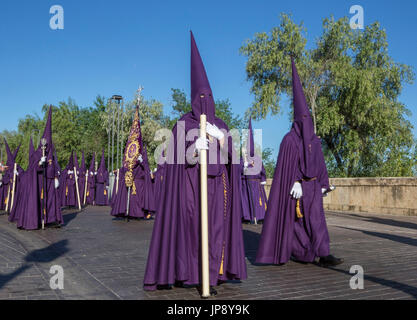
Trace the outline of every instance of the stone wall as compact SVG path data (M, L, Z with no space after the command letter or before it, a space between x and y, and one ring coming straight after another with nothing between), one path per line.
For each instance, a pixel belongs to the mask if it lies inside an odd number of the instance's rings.
M324 206L325 210L334 211L340 211L403 215L412 215L417 216L417 177L412 178L336 178L330 179L330 183L336 186L336 190L330 193L324 199ZM268 195L272 179L268 179L266 187L266 191Z

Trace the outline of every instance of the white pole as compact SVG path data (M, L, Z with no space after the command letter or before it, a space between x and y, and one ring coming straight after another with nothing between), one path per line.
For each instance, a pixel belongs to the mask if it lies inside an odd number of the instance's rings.
M10 212L13 208L14 201L14 197L16 186L16 175L17 167L17 163L15 163L14 166L13 184L12 193L11 203L10 208Z
M74 171L75 179L76 187L77 197L79 210L81 211L81 207L80 196L78 184L78 178L77 174L76 167L74 167Z
M209 266L209 250L208 227L208 210L207 187L207 150L202 149L204 150L200 150L200 181L201 203L201 241L202 263L202 297L207 299L210 295L210 289ZM200 137L206 138L206 115L201 113L200 118Z

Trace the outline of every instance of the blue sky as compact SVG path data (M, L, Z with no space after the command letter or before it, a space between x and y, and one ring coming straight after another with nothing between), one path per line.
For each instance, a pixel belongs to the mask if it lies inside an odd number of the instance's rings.
M279 24L279 16L281 12L291 13L296 22L303 21L307 30L308 46L313 46L315 38L321 34L322 19L332 14L337 18L350 15L349 8L357 3L365 9L365 25L378 20L387 31L390 53L396 61L417 67L417 2L412 0L388 1L339 0L293 1L242 1L158 1L122 0L118 1L42 0L2 0L0 6L0 129L15 129L19 119L30 113L40 113L43 103L54 104L71 97L81 106L90 106L98 93L107 97L117 93L131 100L139 84L144 85L144 97L157 99L164 103L166 112L170 111L171 99L171 88L184 89L188 95L190 91L189 58L189 30L192 29L204 61L215 98L230 99L234 112L241 114L251 105L253 98L249 92L250 85L246 80L245 67L246 57L239 55L239 49L246 39L252 38L256 32L267 31ZM281 140L289 127L288 108L284 108L281 115L253 123L254 128L263 128L263 146L273 148L276 154ZM414 133L417 137L417 84L405 86L401 99L413 113L410 119L414 126ZM50 30L49 25L49 8L56 3L64 8L64 30Z

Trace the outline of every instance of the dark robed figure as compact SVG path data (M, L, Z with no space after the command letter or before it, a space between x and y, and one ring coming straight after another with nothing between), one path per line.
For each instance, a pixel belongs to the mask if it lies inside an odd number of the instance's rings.
M18 164L16 167L16 173L14 169L16 159L20 146L12 153L5 138L4 143L6 148L7 158L6 165L7 169L3 173L3 177L1 182L2 186L2 190L0 190L0 210L5 210L7 206L7 211L10 212L15 207L17 199L16 195L19 190L22 176L24 171ZM16 179L15 183L14 198L12 196L13 192L13 181L14 177ZM12 199L13 198L13 205L12 203Z
M267 207L267 200L264 186L266 183L266 172L261 157L256 154L255 151L251 119L249 121L249 131L246 149L246 158L243 164L242 177L242 216L245 221L258 222L264 220L265 214Z
M82 153L82 157L81 166L77 169L79 169L78 180L79 191L80 195L80 199L81 205L84 205L84 195L85 191L86 171L86 166L85 161L84 150ZM78 166L78 160L76 163L77 163Z
M114 193L114 198L112 202L111 216L126 217L127 210L128 190L128 186L131 185L130 191L129 208L128 214L130 218L144 218L151 209L149 201L152 186L151 185L148 161L142 142L142 136L140 126L138 107L136 110L129 137L125 149L123 166L119 171L118 193Z
M23 172L19 175L19 183L17 188L16 189L16 193L15 197L16 199L16 203L13 207L8 218L10 222L15 222L19 219L18 214L22 211L19 209L21 206L22 200L24 196L24 192L26 184L28 173L27 171ZM34 154L35 150L33 144L32 137L30 137L29 148L29 159L28 163L32 162L31 161L32 155Z
M16 210L17 222L17 227L29 230L38 229L41 227L42 217L44 217L45 225L60 225L63 221L60 205L59 194L57 190L59 186L58 177L58 169L56 163L54 146L52 140L52 107L49 108L47 123L42 138L46 140L45 151L44 157L40 143L38 149L31 154L28 168L25 174L25 180L22 187L21 196L18 202Z
M60 182L61 186L60 190L61 196L61 205L64 207L74 207L78 206L76 188L75 177L74 166L76 166L74 156L74 152L73 150L70 157L66 167L63 171L60 178Z
M283 139L281 143L278 158L268 202L268 207L264 223L257 255L256 262L261 263L282 264L288 262L290 258L304 262L312 262L320 256L320 263L327 265L336 265L343 261L334 257L329 254L329 236L324 213L322 196L329 190L329 181L326 167L321 147L321 141L314 133L313 124L300 81L294 62L292 60L292 73L294 120L291 130Z
M97 173L95 182L96 186L95 191L95 205L103 206L107 206L108 204L108 192L109 174L106 168L105 161L104 152L104 148L102 151L102 155L99 167Z
M163 182L165 163L165 155L164 150L163 150L157 164L157 170L153 173L154 177L153 181L154 187L154 195L155 203L156 205L161 197L161 194L162 188L164 181Z
M86 204L93 205L95 204L95 185L96 187L95 181L97 172L95 170L95 153L93 153L88 172L86 172L87 193L86 198Z
M184 115L173 128L173 135L169 143L161 195L158 200L155 220L144 279L144 289L155 290L158 285L169 286L174 284L183 285L199 285L201 279L200 170L197 150L208 149L208 213L210 286L215 286L221 281L247 279L241 220L241 204L239 184L240 174L239 165L232 165L233 142L230 136L226 137L220 129L228 131L227 125L220 119L215 116L215 104L203 64L192 34L191 35L191 97L192 111ZM210 143L204 138L198 138L200 116L203 112L207 117L207 131L210 136ZM228 160L228 164L220 163L220 152Z

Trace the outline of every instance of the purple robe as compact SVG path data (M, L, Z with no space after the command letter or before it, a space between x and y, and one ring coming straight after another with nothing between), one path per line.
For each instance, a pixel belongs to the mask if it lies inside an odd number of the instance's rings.
M47 143L45 153L46 159L45 178L43 173L44 171L43 167L39 166L39 162L42 156L42 152L40 146L30 157L29 165L24 177L25 181L21 192L22 196L17 205L16 211L17 221L17 227L28 230L40 229L43 215L46 225L51 223L60 224L63 222L62 214L59 203L59 195L58 191L55 187L55 178L58 178L56 163L54 156L54 147L52 141L52 131L51 127L52 121L52 109L50 106L48 114L48 118L44 133L42 137L46 139ZM44 210L42 210L43 204L45 204Z
M254 175L242 175L242 205L243 209L242 211L244 220L251 221L255 220L260 221L264 220L267 207L267 200L264 185L260 183L267 181L266 180L266 173L264 168L262 164L262 170L260 174ZM250 163L249 167L253 166Z
M19 165L16 165L16 169L19 175L14 176L14 168L16 161L17 154L20 148L20 146L16 149L14 153L12 154L6 140L4 140L6 148L7 156L7 160L6 165L8 168L3 174L3 180L2 178L3 186L3 194L0 198L1 200L2 206L0 206L0 210L6 210L6 204L8 201L8 212L10 213L15 207L17 199L17 194L20 188L21 179L23 175L24 171ZM15 194L13 198L13 183L13 182L16 178L15 185ZM12 205L12 198L14 203Z
M145 217L147 210L145 206L145 200L147 189L145 178L146 173L142 165L138 165L137 167L133 169L134 184L131 190L129 204L129 217L141 218ZM115 195L111 211L111 216L126 217L128 189L126 186L124 177L127 170L126 168L122 167L119 172L119 182L118 191L117 195Z
M76 186L74 166L79 173L77 166L74 160L74 152L70 155L69 163L63 171L61 175L62 188L60 189L61 197L61 205L64 207L78 207L78 202Z
M109 176L108 172L105 167L104 153L103 149L102 156L99 168L97 172L95 183L96 186L95 191L95 205L103 206L107 206L109 204L108 201L108 188Z
M94 168L95 160L95 153L94 153L92 158L88 172L87 184L87 188L86 203L90 205L95 205L95 172Z
M329 237L323 207L322 188L328 189L329 182L320 139L314 134L312 121L293 60L292 60L293 80L293 89L294 121L292 129L283 139L281 143L277 162L268 202L268 207L256 259L257 263L266 263L279 264L286 263L292 256L297 260L305 262L313 262L316 257L324 257L329 255ZM303 196L300 199L300 207L303 218L298 218L296 212L296 200L289 194L295 182L301 182Z
M164 182L160 199L157 204L156 215L148 257L144 280L144 290L155 290L158 285L170 285L178 281L182 282L187 285L195 285L200 283L201 274L200 235L200 169L198 163L181 163L181 155L177 153L177 145L185 141L184 131L178 129L182 122L185 126L185 132L199 128L200 113L206 113L208 122L216 125L220 129L228 130L227 125L220 119L215 117L215 107L207 77L192 34L191 35L191 70L192 112L185 114L175 126L173 130L173 138L170 142L167 155L174 158L165 165ZM210 276L210 285L217 285L219 281L247 279L241 220L240 175L239 165L234 165L231 161L233 150L232 138L227 136L228 156L229 161L227 165L220 163L220 148L219 143L211 143L208 152L208 160L211 153L217 151L217 163L207 165L209 242ZM195 140L185 142L185 151L194 144Z

